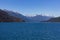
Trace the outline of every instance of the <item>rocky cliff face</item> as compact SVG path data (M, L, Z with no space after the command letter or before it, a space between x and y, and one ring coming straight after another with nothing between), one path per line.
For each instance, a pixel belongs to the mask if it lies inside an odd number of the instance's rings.
M0 22L25 22L23 19L15 17L15 16L8 15L8 13L0 9Z

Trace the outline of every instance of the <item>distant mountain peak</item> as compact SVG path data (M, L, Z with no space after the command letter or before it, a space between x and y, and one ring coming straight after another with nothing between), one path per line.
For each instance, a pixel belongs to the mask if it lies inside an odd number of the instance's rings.
M14 17L20 19L24 20L26 22L37 22L49 20L51 17L48 16L38 15L30 17L29 16L25 16L17 12L11 11L4 9L6 10L2 10L3 12L7 12L5 13L9 15L8 18L10 15L11 19L13 16L14 19ZM1 10L1 9L0 8L0 10ZM1 14L1 13L0 12L0 14ZM12 17L11 17L11 16L12 16Z

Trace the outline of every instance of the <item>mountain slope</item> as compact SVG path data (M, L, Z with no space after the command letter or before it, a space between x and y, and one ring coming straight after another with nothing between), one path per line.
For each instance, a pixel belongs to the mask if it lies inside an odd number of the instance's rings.
M13 20L13 17L17 18L21 20L21 19L26 22L37 22L49 20L51 17L47 16L37 15L32 17L28 17L16 12L11 11L7 10L2 10L7 13L8 13L8 14L10 17L13 16L12 18Z
M30 19L36 22L45 21L50 19L52 17L47 16L37 15L33 17L30 17Z
M48 22L60 22L60 17L54 17L56 18L50 18L52 19L45 21Z
M0 9L0 22L23 22L25 21L21 19L14 16L9 15L6 11Z
M3 11L5 11L11 16L16 16L14 17L20 18L26 21L26 22L30 22L30 19L23 15L17 12L10 11L6 10Z

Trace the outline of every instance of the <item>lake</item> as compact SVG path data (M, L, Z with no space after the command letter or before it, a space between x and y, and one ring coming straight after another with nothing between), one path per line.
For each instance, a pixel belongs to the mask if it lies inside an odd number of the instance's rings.
M42 23L0 23L0 40L60 40L60 23L50 23L44 22L46 23L40 22Z

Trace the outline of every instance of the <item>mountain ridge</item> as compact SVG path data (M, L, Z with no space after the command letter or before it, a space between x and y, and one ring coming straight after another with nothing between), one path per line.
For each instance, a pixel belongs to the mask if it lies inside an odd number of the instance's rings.
M23 20L14 16L7 15L9 14L5 11L0 9L0 22L23 22Z
M22 19L24 22L40 22L40 21L44 21L50 19L51 17L48 16L37 15L32 17L28 17L23 15L17 12L9 11L9 10L2 10L3 12L6 12L6 14L8 14L13 20L15 16L15 18ZM0 11L1 11L1 8ZM11 17L11 16L13 16ZM1 14L1 13L0 13ZM13 18L12 17L13 17Z
M56 18L52 18L44 22L60 22L60 17L54 17Z

